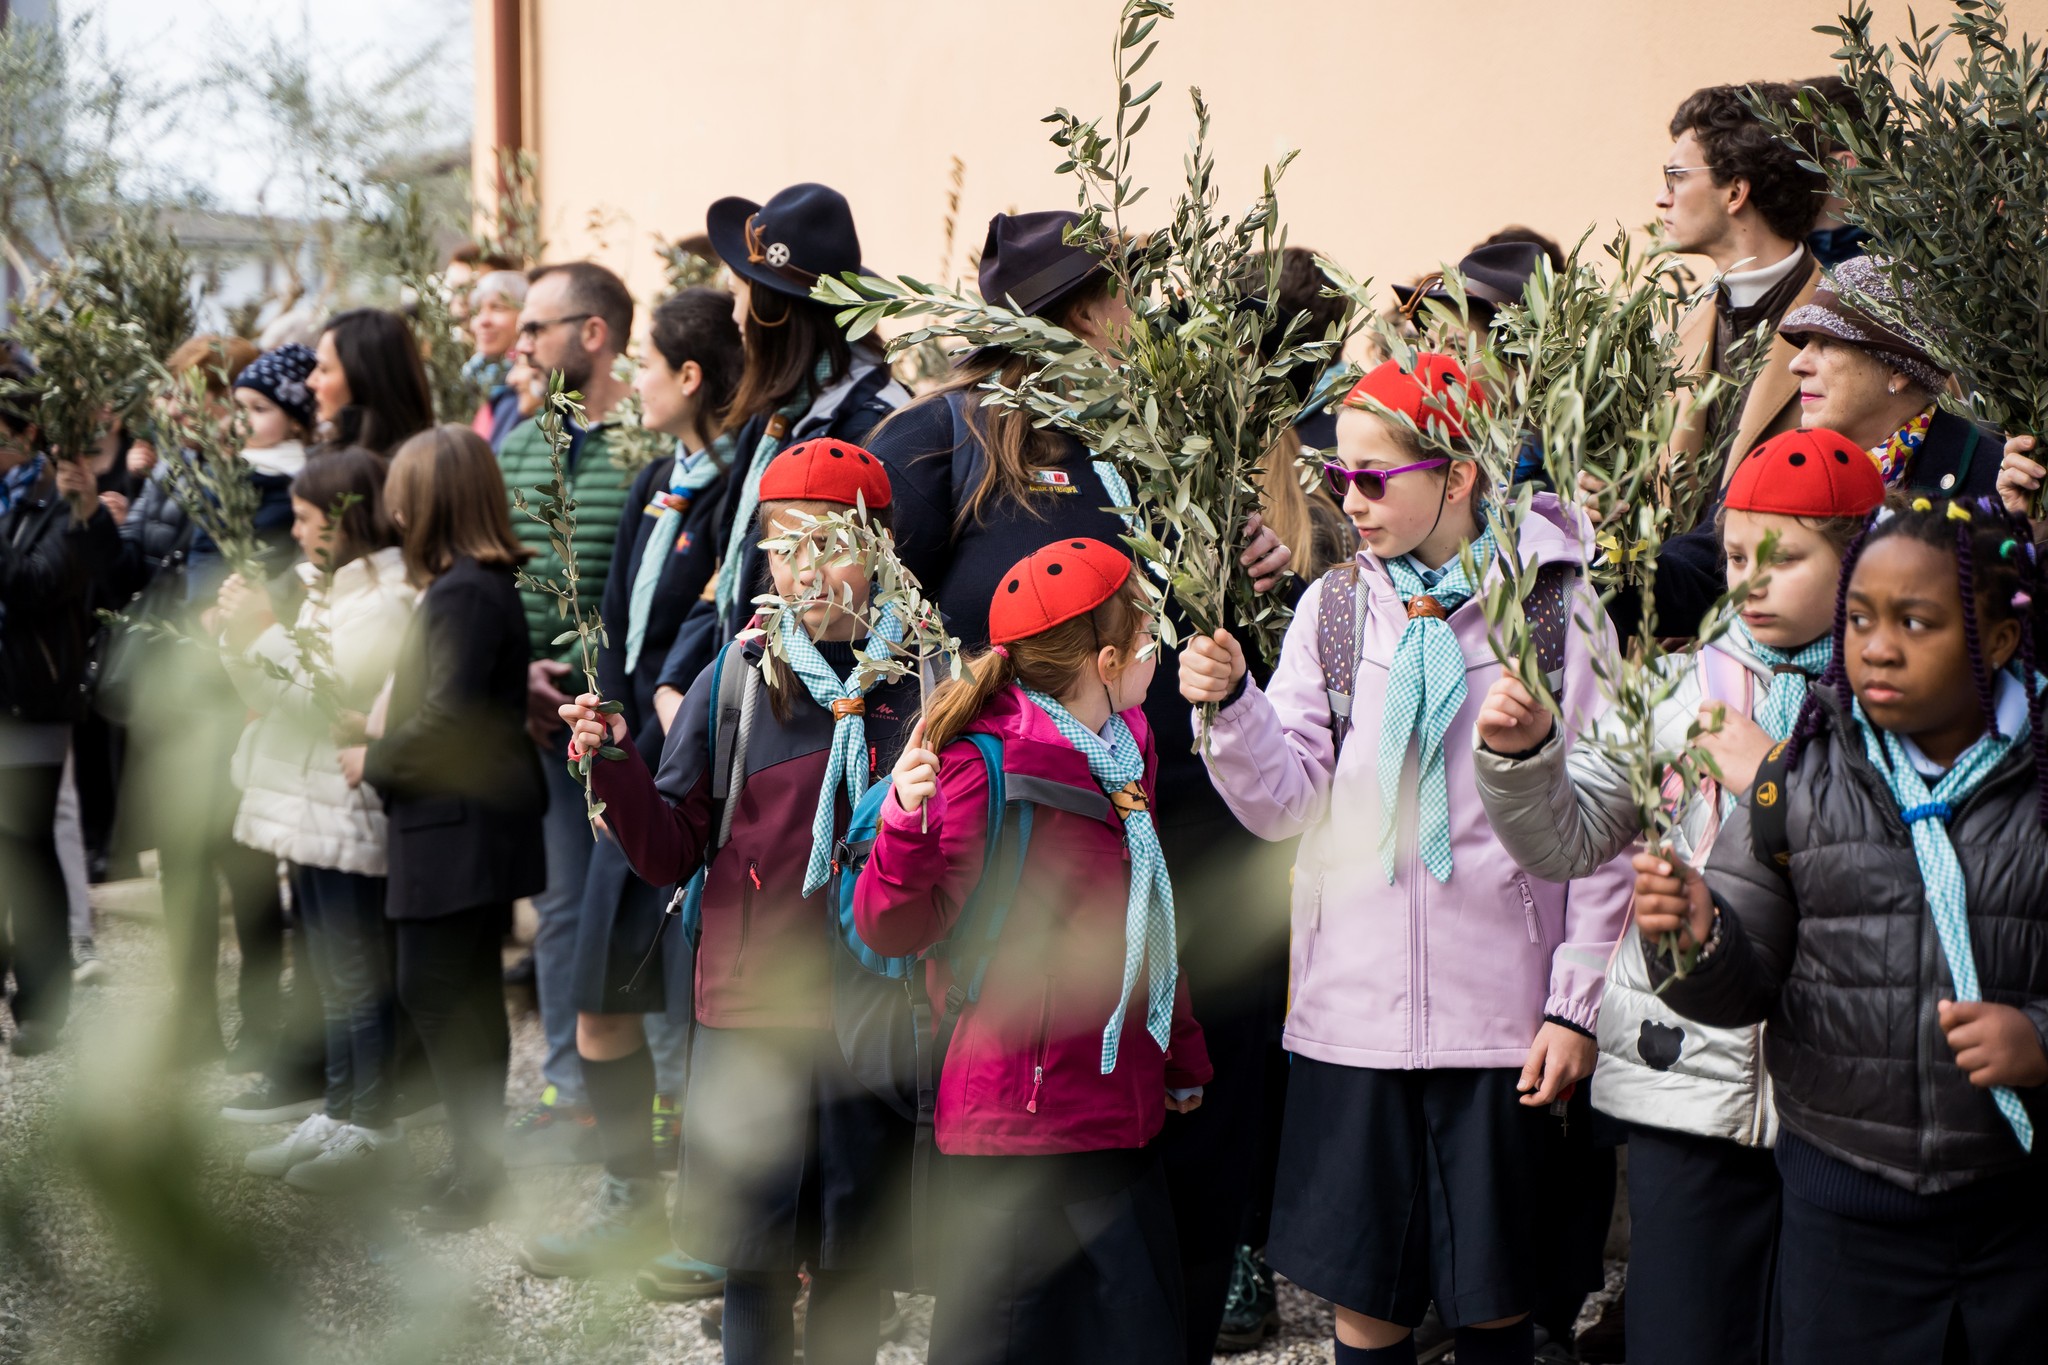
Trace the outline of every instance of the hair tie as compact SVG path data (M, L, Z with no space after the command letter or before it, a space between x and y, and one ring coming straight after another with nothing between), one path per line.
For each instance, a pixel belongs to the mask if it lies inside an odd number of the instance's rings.
M1923 497L1911 499L1909 506L1912 511L1924 513L1932 510L1932 503L1930 499Z
M1971 514L1966 506L1958 502L1950 502L1947 507L1945 515L1948 519L1964 522L1968 522L1972 520Z
M1999 557L2003 559L2012 559L2018 548L2018 543L2016 539L2008 538L2001 542L1999 549Z
M2011 606L2016 610L2025 610L2032 605L2032 599L2029 593L2022 590L2014 593L2011 599Z
M1008 661L1011 657L1009 649L1004 644L994 644L990 646L990 652L1003 658Z

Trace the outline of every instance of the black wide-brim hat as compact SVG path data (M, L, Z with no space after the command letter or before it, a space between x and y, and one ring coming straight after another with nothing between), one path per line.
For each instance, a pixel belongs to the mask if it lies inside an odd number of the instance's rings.
M835 189L808 182L782 190L763 205L735 195L717 200L707 209L706 232L715 251L728 268L752 284L793 297L808 298L819 277L862 272L861 250L848 200Z
M1068 209L1017 214L999 214L991 218L979 265L978 284L984 301L1031 315L1042 315L1098 277L1106 268L1102 259L1090 250L1064 240L1067 229L1079 221L1079 214Z
M1463 258L1455 268L1462 280L1468 305L1488 316L1498 307L1519 302L1544 253L1535 243L1507 242L1478 247ZM1405 312L1419 306L1422 299L1436 300L1450 307L1455 305L1439 274L1415 285L1393 285L1395 296Z

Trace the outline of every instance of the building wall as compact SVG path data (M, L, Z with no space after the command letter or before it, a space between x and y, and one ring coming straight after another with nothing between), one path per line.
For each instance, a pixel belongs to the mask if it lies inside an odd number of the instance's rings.
M643 297L660 282L651 239L701 231L706 204L727 193L762 199L792 182L823 180L851 198L869 268L930 278L961 271L995 211L1068 206L1074 193L1040 119L1058 105L1089 116L1111 110L1116 0L1039 0L1023 7L941 0L757 0L736 6L677 0L525 0L525 137L537 155L550 256L592 255L622 270ZM1136 214L1163 213L1178 185L1190 119L1186 87L1199 83L1213 108L1212 138L1226 207L1255 191L1260 168L1292 147L1301 152L1279 188L1291 241L1329 253L1380 287L1433 268L1505 224L1520 221L1565 240L1651 220L1671 112L1688 92L1707 83L1808 76L1830 69L1834 40L1810 31L1843 9L1840 0L1711 0L1685 7L1645 0L1443 0L1421 6L1366 0L1184 0L1144 78L1165 81L1141 140L1137 177L1153 191ZM491 0L478 0L479 142L496 123L488 50ZM965 162L958 237L948 254L943 225L952 158ZM2048 0L2010 0L2016 26L2048 32ZM1906 0L1877 0L1879 31L1904 30Z

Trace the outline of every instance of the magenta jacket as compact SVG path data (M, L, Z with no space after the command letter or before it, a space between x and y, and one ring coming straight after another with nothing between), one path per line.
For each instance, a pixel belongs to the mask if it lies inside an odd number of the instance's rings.
M1381 562L1361 551L1366 591L1353 703L1354 728L1336 758L1317 625L1323 583L1308 589L1286 634L1281 659L1266 689L1251 683L1216 716L1206 757L1216 787L1247 829L1269 840L1301 837L1293 878L1290 1003L1283 1044L1293 1053L1339 1065L1386 1069L1520 1066L1546 1016L1594 1034L1610 950L1625 927L1633 878L1624 855L1565 887L1531 878L1494 835L1475 786L1473 726L1484 695L1501 672L1489 646L1480 602L1468 601L1448 618L1466 659L1467 699L1445 735L1454 872L1440 885L1416 858L1413 805L1400 818L1395 880L1388 884L1378 854L1382 815L1377 757L1389 665L1408 616ZM1562 690L1571 730L1604 708L1584 631L1569 630ZM1544 498L1552 517L1529 517L1519 550L1526 563L1584 558L1575 524ZM1577 619L1609 627L1588 592L1577 602ZM1412 746L1403 794L1414 790Z
M1181 978L1169 1050L1162 1052L1144 1029L1143 978L1128 1011L1116 1069L1101 1075L1101 1038L1121 987L1129 867L1121 824L1105 799L1100 818L1037 803L1025 866L978 1002L964 1008L940 1076L935 1131L941 1152L968 1155L1038 1155L1144 1146L1162 1128L1166 1091L1205 1085L1213 1072ZM928 824L887 798L877 840L856 888L855 921L864 942L881 954L906 956L944 939L983 868L988 794L984 763L974 746L958 740L942 750L938 792L927 805ZM1101 794L1082 756L1014 686L996 697L970 728L1002 738L1006 791L1024 800L1034 784L1053 784ZM1153 797L1157 767L1143 714L1135 708L1122 714L1147 755L1145 790ZM936 960L927 979L934 1001L942 999L950 977Z

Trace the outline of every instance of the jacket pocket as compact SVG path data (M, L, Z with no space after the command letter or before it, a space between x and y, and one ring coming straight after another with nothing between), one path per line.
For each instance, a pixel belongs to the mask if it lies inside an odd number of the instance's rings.
M1029 1113L1037 1113L1049 1059L1051 1016L1053 997L1053 978L1047 976L1044 983L1038 1022L1031 1055L1032 1059L1031 1084L1025 1110Z
M730 975L736 978L742 974L744 957L750 937L754 899L761 886L757 861L750 860L740 890L740 927L737 945Z
M1299 974L1289 982L1289 1007L1304 994L1311 975L1320 935L1320 924L1325 886L1325 874L1318 873L1311 893L1310 916L1301 947Z
M1529 941L1533 944L1539 944L1543 941L1540 920L1533 892L1525 877L1519 875L1513 880L1522 902Z

